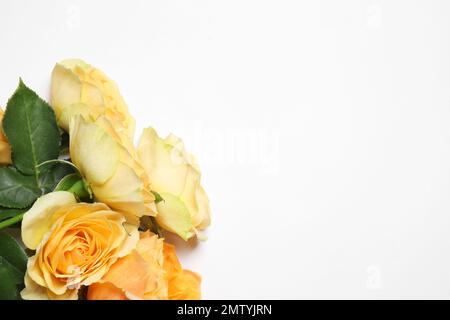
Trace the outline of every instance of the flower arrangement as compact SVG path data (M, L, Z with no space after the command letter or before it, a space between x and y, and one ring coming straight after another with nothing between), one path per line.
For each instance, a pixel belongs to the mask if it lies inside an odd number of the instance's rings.
M134 143L135 123L115 83L101 71L80 60L66 60L54 66L51 82L51 99L49 105L22 82L7 103L6 110L0 112L1 127L0 136L0 229L20 228L20 238L11 236L11 232L0 231L0 299L82 299L99 300L154 299L195 300L201 298L200 275L182 268L173 246L165 241L164 232L174 233L186 241L194 237L202 238L201 233L210 223L210 211L208 198L201 184L200 170L193 156L185 151L182 141L172 134L163 140L152 127L144 130L136 147Z

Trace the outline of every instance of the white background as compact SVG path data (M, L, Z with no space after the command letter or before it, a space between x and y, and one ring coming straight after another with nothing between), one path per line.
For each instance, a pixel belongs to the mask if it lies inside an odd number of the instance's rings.
M33 1L1 0L0 5L0 104L4 106L17 85L19 77L47 99L51 71L55 62L75 56L101 68L115 80L137 121L139 134L142 128L151 125L164 135L172 131L184 139L189 150L195 153L202 167L204 185L210 196L214 219L207 242L180 247L184 265L203 274L203 298L450 298L450 1L383 1L379 0L345 1L266 1L262 0L192 1Z

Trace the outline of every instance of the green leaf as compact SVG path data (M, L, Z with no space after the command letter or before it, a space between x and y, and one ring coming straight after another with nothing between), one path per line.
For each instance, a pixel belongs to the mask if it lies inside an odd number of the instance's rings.
M54 113L51 107L20 81L18 88L8 102L6 111L2 122L3 128L11 146L14 167L0 167L0 206L8 208L20 209L29 207L40 195L53 191L60 179L74 171L70 167L58 164L52 164L41 168L39 164L56 159L59 154L60 142L61 138ZM9 220L0 222L3 227L20 221L20 216L8 212L2 219L9 218Z
M71 188L66 191L71 192L75 195L80 199L92 199L92 194L88 189L87 185L85 184L84 180L80 179L82 180L77 181Z
M3 257L0 256L0 259L2 259L2 263L7 270L8 270L9 274L15 285L20 285L24 283L24 273L23 273L12 265L11 264L10 262Z
M70 157L70 152L69 145L70 141L68 132L62 131L61 136L60 149L59 154L62 158L66 159Z
M14 276L11 271L5 259L0 256L0 300L16 300L20 299L20 295L18 286L15 282Z
M54 191L59 182L65 177L70 174L73 174L74 170L73 168L64 164L60 163L56 163L49 169L45 173L41 174L40 181L41 190L45 193L48 193Z
M42 194L41 190L37 187L35 178L32 176L26 176L21 174L18 170L13 167L0 167L0 205L4 207L11 208L22 209L28 207Z
M15 268L20 271L24 275L26 271L27 267L27 262L28 258L23 249L19 244L12 236L5 232L0 232L0 256L6 260Z
M87 201L92 199L92 193L87 185L81 176L76 173L68 175L61 180L56 187L54 191L66 191L71 192L79 198Z
M65 191L69 190L72 186L80 180L81 180L81 178L78 173L73 173L66 176L62 179L60 181L55 188L55 191Z
M52 191L68 191L74 193L78 198L89 202L89 201L93 200L93 194L87 182L83 179L79 170L73 163L67 160L57 159L49 160L45 162L40 164L39 167L45 168L54 165L63 166L67 167L68 172L67 173L68 175L63 178L59 178L59 182Z
M49 169L50 168L55 164L62 164L71 167L73 171L79 173L81 176L81 174L78 168L71 162L67 160L59 159L53 159L44 162L38 165L37 167L44 171Z
M155 197L155 203L157 204L163 201L164 201L164 200L160 194L155 191L151 191L152 193Z
M61 139L54 112L52 108L34 92L30 89L20 80L19 86L13 95L8 101L6 111L3 120L3 128L12 149L12 159L14 164L22 173L35 176L36 184L39 185L40 169L36 167L41 163L58 157L59 153L60 139Z
M26 273L27 263L28 258L23 249L13 237L4 232L0 232L0 300L13 300L20 299L20 290L23 286L25 273Z

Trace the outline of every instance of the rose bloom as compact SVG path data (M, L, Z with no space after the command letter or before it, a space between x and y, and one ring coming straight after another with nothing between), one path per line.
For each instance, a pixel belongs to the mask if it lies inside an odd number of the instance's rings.
M144 170L139 162L134 144L134 130L135 122L128 109L115 83L102 72L81 60L74 59L62 61L56 65L52 73L51 98L51 104L54 109L59 125L70 133L70 152L73 163L79 168L85 179L89 184L97 200L124 214L129 222L138 225L140 217L144 215L156 216L155 197L151 191L150 182Z
M11 158L11 149L7 139L4 133L2 128L0 128L0 165L7 165L12 163ZM3 119L4 113L4 112L0 107L0 124Z
M201 279L197 274L187 270L183 270L178 260L173 246L165 243L158 236L148 231L141 234L140 239L135 250L128 255L118 260L110 269L100 281L91 285L88 289L87 299L92 300L153 300L157 299L184 300L197 300L201 299L200 287Z
M210 209L208 197L201 184L201 174L200 169L192 155L186 152L182 141L172 134L164 139L160 138L154 129L146 128L141 136L138 148L139 159L152 184L152 189L160 194L164 201L157 203L157 222L165 229L177 234L185 240L197 235L199 230L203 230L210 225Z
M38 199L29 211L25 213L22 223L22 239L27 248L36 251L35 255L29 258L25 278L25 288L21 293L22 298L27 300L44 299L77 299L80 286L88 286L103 278L110 268L121 258L128 255L135 247L139 239L139 235L136 227L126 224L123 216L100 203L77 203L73 194L65 191L59 191L45 195Z
M59 125L67 131L69 131L70 120L75 115L82 115L88 118L95 120L100 116L105 116L113 125L116 131L121 135L133 140L135 123L133 117L129 114L127 106L118 89L117 85L100 70L78 59L69 59L56 64L52 72L51 89L51 104L55 111Z
M94 122L100 118L104 118L103 122L107 122L109 127L114 131L114 139L120 144L129 152L132 157L135 157L134 136L135 121L129 112L116 84L101 71L79 59L69 59L56 64L52 73L51 92L51 104L55 112L58 123L60 127L69 132L71 120L76 116L82 116L86 121Z
M70 150L71 160L88 183L97 201L104 203L114 210L120 212L126 217L128 222L139 225L139 218L145 215L156 216L155 197L151 192L148 177L140 164L120 142L117 134L108 120L103 116L94 121L87 121L81 116L74 116L71 121L70 128Z

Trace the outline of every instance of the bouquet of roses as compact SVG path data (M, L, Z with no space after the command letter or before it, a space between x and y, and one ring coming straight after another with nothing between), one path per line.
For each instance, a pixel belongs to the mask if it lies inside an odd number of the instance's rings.
M194 237L202 238L201 233L210 223L210 213L208 197L201 185L199 168L193 156L185 151L182 141L172 134L162 140L153 128L144 129L138 144L134 144L134 120L116 86L104 73L80 60L66 60L56 65L52 73L51 102L47 103L21 81L7 104L5 112L1 111L0 154L0 230L0 254L0 299L184 299L191 300L200 299L200 276L182 268L177 258L174 246L165 242L163 232L174 233L186 241Z

